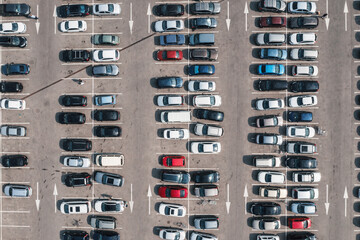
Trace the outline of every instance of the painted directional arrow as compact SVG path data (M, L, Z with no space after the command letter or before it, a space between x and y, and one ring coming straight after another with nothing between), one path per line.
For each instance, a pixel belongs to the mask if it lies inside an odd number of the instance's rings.
M148 197L149 209L148 208L149 212L149 216L151 213L151 200L152 194L151 189L149 184L147 196Z
M230 207L231 203L229 197L229 183L227 183L227 196L226 207L227 213L228 215L230 211Z
M132 19L132 3L130 3L130 18L129 23L130 33L132 34L133 29L133 25L134 21Z
M247 199L249 195L248 194L247 185L246 183L244 190L244 196L243 194L245 201L245 208L244 206L245 212L245 216L247 213Z
M325 18L326 29L328 30L329 26L329 24L330 20L329 15L327 15ZM327 14L329 13L328 8L328 0L326 0L326 14Z
M54 19L54 34L56 34L57 30L56 32L57 26L56 20L57 14L57 10L56 12L57 9L55 4L54 9L53 15Z
M325 205L326 215L328 215L329 208L330 204L328 198L328 183L326 186L326 200Z
M345 31L347 31L347 15L349 11L348 10L347 2L345 0L344 8L345 22Z
M226 21L227 29L229 32L231 20L230 17L229 4L229 0L227 3L227 16Z
M40 23L39 20L39 5L37 5L37 16L38 18L35 24L36 28L37 35L39 32Z
M247 20L249 19L247 19L249 11L248 9L247 2L245 2L244 15L245 13L245 28L246 32L248 29L247 24L248 26Z
M56 214L57 210L57 196L58 194L56 184L54 184L54 188L53 193L54 197L54 201L55 205L54 203L55 209L54 207L55 211Z
M37 194L36 201L35 199L37 211L39 211L40 206L39 191L39 184L37 181Z
M151 27L150 17L151 15L151 7L149 2L147 11L148 19L148 33L150 33Z
M343 196L345 203L345 211L344 212L346 218L347 216L347 204L348 196L347 187L345 187L344 196Z
M132 198L132 191L133 193L132 188L132 183L130 186L131 193L131 197L129 202L131 213L133 210L134 202Z

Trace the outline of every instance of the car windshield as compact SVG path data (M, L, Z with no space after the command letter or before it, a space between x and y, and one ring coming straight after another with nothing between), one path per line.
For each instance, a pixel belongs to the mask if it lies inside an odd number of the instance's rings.
M215 105L215 97L211 96L210 99L210 103L211 105Z
M112 4L108 4L108 10L109 12L113 12L114 10L114 5Z
M305 230L308 226L308 222L307 221L303 221L303 227Z
M267 182L271 182L272 176L271 178L271 174L266 174L265 177L265 181Z
M198 150L199 152L203 152L204 150L203 146L204 148L203 144L199 144L198 146Z
M184 190L180 190L180 197L185 197L185 191Z
M208 130L208 126L206 125L204 125L202 129L202 133L203 135L207 135Z
M269 101L264 101L263 104L263 108L267 109L268 107L269 109Z
M101 210L106 211L120 211L120 205L113 203L106 203L108 204L103 204L103 209Z
M303 40L303 34L297 34L297 42L302 42Z

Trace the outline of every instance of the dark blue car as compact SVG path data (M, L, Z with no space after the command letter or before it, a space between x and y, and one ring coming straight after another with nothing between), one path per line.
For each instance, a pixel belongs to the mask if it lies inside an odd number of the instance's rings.
M181 45L185 44L185 36L182 34L173 34L169 35L162 35L159 37L160 45L164 46L171 45Z
M213 65L190 65L188 69L188 73L190 76L195 75L213 75L215 72L215 66Z
M313 114L311 112L299 111L289 111L288 114L288 121L291 122L311 122L313 119Z
M9 63L2 66L2 73L5 75L20 75L29 74L30 70L30 66L26 64L21 64Z
M180 77L161 77L156 79L157 85L160 88L181 88L183 85L183 79Z

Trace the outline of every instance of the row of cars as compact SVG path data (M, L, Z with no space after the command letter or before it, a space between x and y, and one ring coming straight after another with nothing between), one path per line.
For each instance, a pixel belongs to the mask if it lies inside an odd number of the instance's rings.
M284 166L290 169L297 169L290 173L291 180L295 183L290 195L293 201L285 205L294 215L286 217L286 223L289 228L294 230L311 228L312 222L309 215L317 213L317 206L312 200L316 200L319 196L318 188L308 184L318 183L321 179L321 173L317 171L318 163L317 159L309 155L317 152L316 144L303 141L284 141L282 134L270 133L255 133L255 144L278 146L286 154L282 161L281 157L273 155L261 155L253 157L253 165L259 169L256 178L259 183L259 196L271 199L273 201L265 201L253 202L250 207L250 212L255 216L252 220L252 227L257 230L266 232L257 235L257 240L280 240L280 236L270 232L281 228L281 221L278 217L282 212L281 204L277 200L288 198L288 188L274 186L287 183L288 170L284 173L275 169ZM286 109L284 115L264 115L255 117L253 126L259 128L277 127L281 130L285 124L284 132L287 138L294 139L309 139L314 138L317 132L316 127L300 124L312 122L313 118L312 112L304 111L288 110L283 99L267 97L255 100L255 109L260 111ZM282 91L298 93L315 92L319 91L319 82L312 80L287 81L287 76L285 80L277 79L260 79L254 83L255 90L266 92L271 91L275 94ZM258 57L266 61L285 61L289 58L294 61L300 60L305 61L317 61L318 50L308 47L286 49L277 48L260 48ZM284 12L287 6L288 13L315 14L317 5L313 2L293 1L286 3L280 0L261 0L258 5L260 11ZM260 46L278 46L287 43L287 35L271 31L257 34L255 40L256 44ZM291 95L286 97L287 107L292 108L305 108L317 105L318 101L316 94L310 95ZM315 44L317 37L315 33L302 32L298 33L289 33L288 40L289 45L310 45ZM290 75L294 77L316 77L319 69L314 65L292 65ZM265 63L258 66L257 73L261 75L285 75L285 65L281 64ZM317 16L290 18L290 27L299 28L315 28L318 24ZM287 17L270 16L272 17L260 17L260 27L286 27ZM303 231L288 233L286 239L316 240L315 234ZM288 126L288 122L297 124Z
M188 125L188 128L166 128L162 133L163 139L191 140L191 133L203 137L205 141L194 141L189 144L189 152L196 154L205 154L218 153L222 150L220 142L206 141L206 137L221 137L224 133L222 126L197 122L194 126L189 129L192 115L200 119L222 122L224 118L224 113L220 111L207 109L220 107L222 102L220 95L210 94L216 90L216 81L189 79L186 83L186 90L197 95L186 97L176 94L157 95L156 104L162 108L169 107L173 108L180 107L186 102L195 107L192 114L189 107L185 110L164 110L160 112L160 121L165 124L179 123ZM162 169L161 174L161 181L179 185L161 185L158 190L159 196L163 198L189 198L190 182L194 182L193 191L194 195L199 198L209 198L218 196L219 192L217 184L220 179L219 171L207 170L191 172L177 169L187 167L190 163L186 163L186 157L177 155L163 155L161 163L166 168L177 168L172 170ZM187 52L190 61L216 61L218 57L218 51L213 48L190 48L190 46L214 46L216 36L212 33L194 33L187 37L183 34L160 35L157 42L162 46L173 45L177 46L184 45L187 41L189 46L185 51L160 49L155 54L157 61L174 60L181 60ZM205 215L199 216L195 215L192 223L196 231L187 232L180 228L169 228L161 227L158 234L161 239L174 240L182 240L186 239L197 240L218 240L215 235L197 230L219 229L219 217L212 215ZM190 214L184 205L167 202L160 202L158 212L162 215L176 217L184 217ZM190 14L220 14L220 3L201 2L189 5ZM154 7L155 14L159 16L183 16L185 7L181 4L161 4ZM183 30L185 25L183 20L160 20L154 23L154 31L159 32L170 32ZM183 88L185 84L183 78L175 76L155 78L157 88ZM215 18L206 17L188 19L189 27L194 30L199 29L210 29L218 26ZM187 72L189 76L200 75L211 75L215 73L215 66L211 64L188 64Z
M87 157L76 154L62 157L62 162L65 167L76 170L85 170L90 168L94 164L105 169L105 171L95 171L92 175L87 172L67 172L63 177L63 184L68 187L84 187L93 185L92 180L98 183L114 187L122 187L124 183L124 176L106 171L107 167L120 167L124 165L124 155L117 153L94 154L94 163ZM126 201L118 199L95 199L92 203L88 200L70 199L61 201L60 208L61 213L66 214L87 214L94 211L104 214L89 216L88 223L94 230L92 236L93 239L112 240L119 240L120 236L118 232L113 231L117 226L115 217L109 215L123 212L128 205ZM105 48L103 49L95 49L91 52L83 49L67 49L60 52L60 60L66 62L87 62L91 60L98 62L111 63L88 66L90 75L94 77L116 77L119 73L119 69L116 63L120 57L120 53L118 49L113 49ZM120 5L116 3L104 3L90 6L85 4L70 4L57 7L57 16L62 18L85 17L91 14L99 16L119 15L121 11ZM60 97L59 102L69 111L58 113L56 117L57 122L61 124L72 125L81 125L86 123L87 119L85 113L69 110L72 108L86 108L88 104L88 97L81 95L65 95ZM92 119L98 122L111 123L115 124L98 125L93 127L93 133L96 137L109 138L119 138L122 134L122 129L116 124L120 119L120 112L114 109L95 109L90 114ZM93 143L90 139L72 138L67 138L61 141L62 148L68 152L75 152L92 151ZM106 34L94 34L90 39L92 44L96 46L111 46L116 47L120 41L118 35ZM68 33L87 31L87 23L81 20L60 21L59 26L60 31ZM116 95L112 94L102 94L93 96L93 104L97 107L108 106L115 106L117 102ZM62 233L63 239L79 239L86 240L91 237L86 231L78 230L67 230Z

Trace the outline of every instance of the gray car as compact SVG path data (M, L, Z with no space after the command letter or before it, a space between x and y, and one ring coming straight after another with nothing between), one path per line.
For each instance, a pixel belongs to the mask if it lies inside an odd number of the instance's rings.
M209 49L200 48L196 49L191 49L190 52L190 59L193 60L200 60L204 61L205 60L212 61L216 61L218 58L218 51L215 49Z
M4 186L3 191L5 195L12 197L30 197L32 194L32 189L30 186L24 185L12 184L8 184Z
M184 171L165 170L164 170L162 173L161 178L162 181L170 182L175 183L186 184L190 182L190 174Z
M104 172L96 172L94 176L95 181L99 183L101 183L107 185L120 187L123 186L124 182L124 178L121 176L117 174L110 173Z
M218 229L219 227L219 222L218 217L214 216L204 216L200 217L195 217L194 220L194 227L197 229Z
M113 64L108 64L110 65L97 65L92 67L92 75L97 76L95 77L106 76L117 76L119 73L119 69L117 65Z
M208 2L202 2L198 3L195 3L190 6L190 10L191 14L219 14L221 10L221 6L220 3Z
M26 136L26 128L22 126L15 126L3 125L2 127L1 125L0 131L1 135L6 136L18 136L22 137Z
M93 44L96 45L115 45L119 44L119 37L115 35L101 34L95 34L92 38Z
M304 202L295 202L291 203L290 208L292 212L300 214L315 214L317 210L316 204L312 202L308 202L302 201Z

